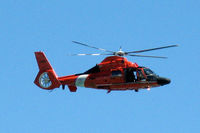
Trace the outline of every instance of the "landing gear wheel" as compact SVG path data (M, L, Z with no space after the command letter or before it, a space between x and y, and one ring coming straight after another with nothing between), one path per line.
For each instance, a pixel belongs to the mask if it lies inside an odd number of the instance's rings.
M139 90L137 89L135 89L135 92L139 92Z

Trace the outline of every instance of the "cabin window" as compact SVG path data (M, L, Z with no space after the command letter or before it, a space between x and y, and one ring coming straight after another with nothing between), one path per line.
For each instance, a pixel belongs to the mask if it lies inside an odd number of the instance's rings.
M122 72L119 70L115 70L117 71L112 71L112 76L122 76Z

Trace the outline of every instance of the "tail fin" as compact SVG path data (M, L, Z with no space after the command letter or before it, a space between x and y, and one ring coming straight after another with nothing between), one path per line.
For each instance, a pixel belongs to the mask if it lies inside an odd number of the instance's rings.
M35 55L39 69L39 71L34 82L36 85L43 89L50 90L56 88L58 88L61 84L56 74L46 57L44 53L42 52L35 52Z

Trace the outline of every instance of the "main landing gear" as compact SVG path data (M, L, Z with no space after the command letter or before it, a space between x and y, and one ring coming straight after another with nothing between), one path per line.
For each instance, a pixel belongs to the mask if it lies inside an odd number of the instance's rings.
M137 89L135 89L135 92L139 92L139 90Z
M108 89L107 94L111 92L111 90L109 90Z

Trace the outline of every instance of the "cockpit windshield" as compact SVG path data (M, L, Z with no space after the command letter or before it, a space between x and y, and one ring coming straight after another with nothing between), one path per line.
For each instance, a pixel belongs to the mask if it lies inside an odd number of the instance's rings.
M144 68L144 71L146 75L156 75L153 71L147 68Z

